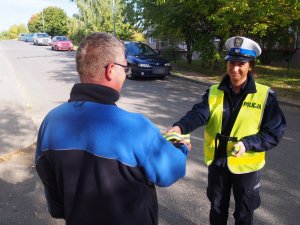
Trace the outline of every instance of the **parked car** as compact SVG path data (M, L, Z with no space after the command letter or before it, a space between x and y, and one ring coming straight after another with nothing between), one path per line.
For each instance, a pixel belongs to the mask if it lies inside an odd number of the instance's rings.
M171 70L171 65L169 61L163 58L149 46L143 43L139 42L135 42L125 41L126 57L127 62L128 66L127 78L132 79L138 77L165 77L169 75Z
M25 40L23 41L28 42L33 42L33 34L31 33L29 33L25 35Z
M33 36L33 41L34 45L50 45L51 43L51 37L46 33L34 33Z
M23 33L20 33L18 36L18 40L20 41L24 41L25 39L25 35L27 34Z
M64 50L73 51L73 43L65 36L54 36L52 39L52 44L51 42L52 48L52 50L58 51L59 50Z

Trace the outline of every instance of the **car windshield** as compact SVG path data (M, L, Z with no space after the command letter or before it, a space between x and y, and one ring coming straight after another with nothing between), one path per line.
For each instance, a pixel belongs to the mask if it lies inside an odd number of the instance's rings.
M68 38L64 36L60 36L62 37L57 37L56 40L59 41L68 41Z
M41 37L49 37L49 35L47 34L39 34L36 36Z
M132 56L139 55L157 55L157 53L147 45L142 43L126 43L125 45L126 51L126 55Z

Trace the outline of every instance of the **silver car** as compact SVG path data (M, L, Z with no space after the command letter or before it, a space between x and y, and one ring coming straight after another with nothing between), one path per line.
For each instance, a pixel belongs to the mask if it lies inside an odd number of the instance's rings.
M51 37L46 33L34 33L33 36L33 44L36 45L50 45L51 43Z
M20 33L18 37L19 42L20 41L24 41L25 39L26 34L24 33Z

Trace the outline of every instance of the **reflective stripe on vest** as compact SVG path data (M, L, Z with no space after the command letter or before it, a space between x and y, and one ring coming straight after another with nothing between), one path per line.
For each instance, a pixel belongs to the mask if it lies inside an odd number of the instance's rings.
M231 132L230 136L235 137L239 140L244 137L249 135L256 134L259 130L269 90L269 87L256 83L257 92L255 93L248 94L243 102ZM222 90L218 90L218 85L213 85L210 89L208 103L209 101L210 113L210 118L208 123L204 130L204 159L206 164L210 165L213 161L215 150L215 138L217 133L221 133L223 109L223 100L224 94ZM232 173L239 174L252 172L261 169L265 164L265 152L254 152L249 150L241 157L235 157L231 155L232 147L234 143L229 141L227 144L227 164L229 169Z

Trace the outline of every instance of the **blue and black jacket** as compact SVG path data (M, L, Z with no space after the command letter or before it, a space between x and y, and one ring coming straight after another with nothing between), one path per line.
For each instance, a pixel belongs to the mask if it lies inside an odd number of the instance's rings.
M188 150L185 145L175 146L163 138L158 128L142 115L125 111L115 105L119 97L119 93L107 87L93 84L75 84L71 92L70 100L49 112L41 125L38 136L36 154L36 169L44 185L50 214L56 218L64 218L67 225L94 225L98 224L113 225L153 225L158 224L158 207L155 186L169 186L185 175L186 161Z

